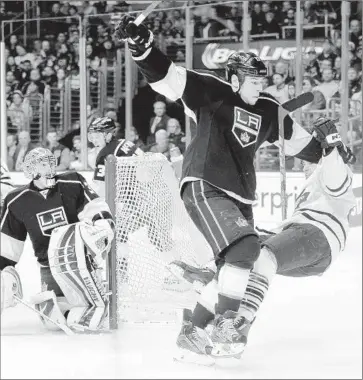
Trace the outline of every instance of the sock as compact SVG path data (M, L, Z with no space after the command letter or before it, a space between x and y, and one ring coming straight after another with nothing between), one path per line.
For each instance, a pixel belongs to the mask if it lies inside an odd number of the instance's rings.
M204 329L208 324L208 323L214 319L214 314L198 302L195 307L193 312L192 319L192 324L197 327Z
M252 321L258 311L260 306L264 299L269 287L268 279L264 276L251 271L250 275L246 290L245 295L240 304L240 308L239 310L242 315L250 321Z
M224 264L219 273L218 278L218 302L216 306L216 314L224 314L227 310L231 310L237 312L239 309L242 298L243 299L247 285L249 277L250 270L234 266L230 264Z

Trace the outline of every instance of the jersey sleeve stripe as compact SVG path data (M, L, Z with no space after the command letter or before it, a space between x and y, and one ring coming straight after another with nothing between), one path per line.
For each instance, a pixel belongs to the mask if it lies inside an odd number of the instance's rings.
M352 184L353 179L351 177L349 183L350 184L348 184L344 190L344 191L339 194L336 194L330 193L327 191L328 194L333 197L336 198L343 196L350 188ZM326 188L328 189L327 186Z
M9 211L9 206L17 199L21 196L28 191L30 190L28 189L26 189L12 199L7 203L6 210L3 215L3 217L1 221L0 228L2 228L6 219L7 215Z
M326 187L330 192L335 193L340 191L348 181L349 180L349 176L348 173L344 181L340 187L334 189L330 188L327 185Z
M1 244L1 256L13 261L17 263L19 261L23 251L24 246L24 242L16 239L2 232L1 232L0 236Z
M331 232L336 238L339 244L340 250L342 250L342 243L337 235L334 231L329 225L322 221L318 220L314 218L310 215L304 212L302 212L301 215L302 215L306 218L310 220L321 224Z

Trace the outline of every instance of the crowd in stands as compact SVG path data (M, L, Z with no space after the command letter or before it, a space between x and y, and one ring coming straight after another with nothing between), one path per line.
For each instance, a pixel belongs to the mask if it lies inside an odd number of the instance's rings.
M87 33L86 52L86 65L88 69L88 88L96 97L91 95L88 107L88 123L98 116L107 115L117 121L119 137L124 137L125 106L123 101L111 107L106 107L101 115L98 108L97 93L101 64L111 65L115 62L117 49L123 49L122 44L112 38L113 26L117 20L115 12L130 11L130 2L121 1L79 2L40 2L41 17L47 17L40 22L40 34L29 36L24 44L23 34L15 32L7 36L5 53L8 135L8 165L10 170L20 170L24 154L36 144L47 146L53 150L58 160L59 170L83 168L79 130L79 118L73 118L67 130L59 125L45 125L45 141L40 141L32 136L32 125L41 123L39 104L35 100L49 96L48 88L62 90L68 84L72 90L79 91L80 86L79 65L79 17L84 17ZM340 2L324 1L303 1L303 25L312 27L304 31L304 37L321 39L324 28L312 28L327 21L334 29L322 43L322 51L320 55L312 48L304 61L303 92L312 91L315 99L303 109L303 125L308 129L313 117L319 116L327 109L334 109L339 114L342 93L341 78L341 19ZM133 100L133 128L129 137L145 151L160 152L170 158L171 149L177 147L182 154L185 149L185 135L183 107L179 102L173 103L152 91L141 77L138 90ZM348 73L351 126L348 138L361 163L362 124L360 119L362 92L362 44L361 5L352 3L350 23L349 66ZM199 1L193 9L194 38L242 38L242 2L217 4ZM296 10L294 1L250 1L250 37L274 34L273 38L295 38ZM162 9L152 13L145 22L153 30L156 40L175 46L173 60L185 62L185 11L181 8L172 8L176 2L164 1ZM295 79L287 61L280 60L275 63L273 74L265 78L264 90L283 102L295 96ZM0 2L0 19L8 19L16 14L16 2ZM260 154L273 170L277 169L277 151L265 150ZM94 147L89 146L87 167L92 170L97 152ZM55 108L61 106L56 101Z

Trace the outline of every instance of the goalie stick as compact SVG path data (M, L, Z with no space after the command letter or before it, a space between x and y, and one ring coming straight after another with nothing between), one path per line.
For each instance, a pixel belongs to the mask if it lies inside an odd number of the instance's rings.
M314 98L313 94L310 92L300 94L300 95L280 105L278 110L279 130L279 162L280 170L281 192L281 202L282 220L286 220L287 216L286 186L286 173L285 158L284 135L284 123L283 123L285 116L294 111L302 107L307 104L311 103Z
M75 332L74 332L67 326L63 324L61 324L57 322L43 313L44 312L39 311L27 302L20 298L14 295L13 294L14 299L18 302L22 304L43 318L47 320L55 325L62 330L68 335L70 336L75 335Z

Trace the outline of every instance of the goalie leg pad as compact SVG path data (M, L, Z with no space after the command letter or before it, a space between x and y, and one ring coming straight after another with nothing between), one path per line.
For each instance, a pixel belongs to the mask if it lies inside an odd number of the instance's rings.
M12 266L8 266L1 271L1 312L6 308L16 306L16 301L13 296L15 295L20 298L23 298L23 292L20 277L16 269Z
M61 227L53 231L51 238L48 252L50 269L55 280L58 284L64 294L65 298L72 307L77 306L82 306L87 307L92 306L105 308L107 297L102 282L102 268L93 260L93 253L89 253L83 242L79 229L79 223Z

